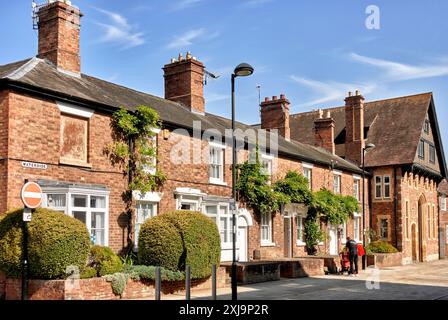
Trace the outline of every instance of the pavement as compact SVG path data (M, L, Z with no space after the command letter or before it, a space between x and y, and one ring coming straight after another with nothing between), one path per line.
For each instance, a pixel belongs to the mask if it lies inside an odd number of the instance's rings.
M329 275L314 277L290 279L282 278L281 280L247 285L238 285L238 300L245 300L448 300L448 259L431 262L379 269L370 268L360 271L359 277L352 277L345 275ZM206 300L211 299L211 291L192 292L191 299ZM231 296L230 288L218 289L218 300L230 300ZM184 295L170 296L170 299L184 299Z

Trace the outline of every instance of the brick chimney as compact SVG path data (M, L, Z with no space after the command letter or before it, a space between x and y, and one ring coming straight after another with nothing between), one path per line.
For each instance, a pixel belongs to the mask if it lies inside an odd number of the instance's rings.
M277 96L273 96L271 101L268 96L260 105L261 109L261 129L271 130L272 129L278 129L278 134L282 136L287 140L290 140L289 108L290 101L286 99L285 94L281 94L279 99Z
M165 83L165 98L174 101L178 102L188 107L193 112L203 114L205 113L205 102L203 90L204 82L204 65L188 52L184 58L180 53L178 59L172 59L171 62L163 67Z
M314 120L314 128L315 140L314 142L315 146L320 147L325 149L333 154L335 154L334 132L335 122L331 115L329 111L327 113L325 119L323 116L323 111L319 109L319 118Z
M81 67L80 62L80 18L83 16L79 9L71 5L70 1L54 1L49 0L49 4L40 7L37 13L38 19L38 57L49 60L59 69L71 73L79 75Z
M357 89L354 96L350 91L345 100L345 122L346 126L345 149L345 158L359 165L362 163L362 154L364 146L364 98Z

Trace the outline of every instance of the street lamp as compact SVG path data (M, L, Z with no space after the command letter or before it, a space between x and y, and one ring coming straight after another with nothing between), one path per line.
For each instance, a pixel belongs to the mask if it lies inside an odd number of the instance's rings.
M236 152L235 129L236 129L235 122L235 77L243 77L252 75L254 71L253 67L246 63L241 63L235 68L234 72L231 76L231 94L232 116L232 184L232 249L233 257L232 261L231 280L232 300L237 300L237 276L236 253L236 163L237 159Z
M363 230L363 243L364 249L366 246L366 239L365 220L366 220L365 213L365 153L374 148L376 147L373 143L369 143L363 148L362 153L362 204ZM362 258L362 269L365 270L366 266L366 255L364 254ZM370 230L371 220L371 213L369 210L369 228Z

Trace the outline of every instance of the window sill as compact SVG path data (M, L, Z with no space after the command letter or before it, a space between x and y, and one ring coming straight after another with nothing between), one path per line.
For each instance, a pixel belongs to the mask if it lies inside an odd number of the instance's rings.
M297 241L296 244L296 246L306 246L306 243L301 241Z
M221 180L213 179L215 178L210 178L209 180L209 184L211 184L223 186L227 186L227 183Z
M273 242L261 242L261 247L274 247L277 245Z
M81 167L86 168L92 168L92 164L88 163L73 161L64 159L60 159L59 162L59 164L73 166Z

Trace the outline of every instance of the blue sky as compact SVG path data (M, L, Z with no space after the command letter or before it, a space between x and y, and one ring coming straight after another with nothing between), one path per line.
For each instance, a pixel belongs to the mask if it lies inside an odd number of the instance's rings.
M161 68L173 57L188 50L206 65L208 71L222 75L218 80L210 80L205 88L207 111L225 116L230 116L229 97L231 71L239 62L248 62L256 68L253 76L237 79L237 119L247 123L259 123L257 85L261 85L261 97L285 93L291 104L291 112L296 113L317 108L343 105L347 91L361 90L367 100L372 100L433 91L445 148L448 153L448 43L446 36L448 29L448 1L374 0L312 1L250 0L156 0L152 1L136 0L72 0L83 11L81 38L82 72L163 97L163 74ZM0 65L35 55L37 50L37 35L31 26L31 0L0 1L0 25L2 44L0 51ZM366 9L369 5L376 5L380 10L380 30L369 29L364 25L367 18Z

